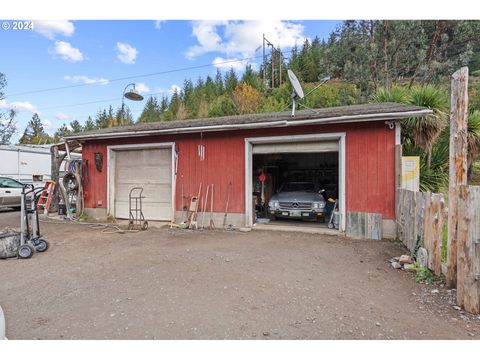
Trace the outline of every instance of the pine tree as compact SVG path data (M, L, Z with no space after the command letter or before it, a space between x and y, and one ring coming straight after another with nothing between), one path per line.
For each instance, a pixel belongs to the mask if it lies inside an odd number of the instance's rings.
M152 122L156 122L161 120L161 110L157 100L155 97L150 97L145 104L144 108L138 120L138 122L143 123Z
M223 94L224 92L224 87L223 78L220 70L217 67L217 70L214 82L216 95L219 96Z
M70 126L71 128L73 133L78 133L83 131L83 127L82 126L79 122L78 120L72 120L74 121L70 122Z
M63 125L58 128L54 134L53 141L55 143L61 142L60 141L62 137L72 134L72 131L67 127L65 123Z
M39 144L50 143L52 140L50 136L45 132L42 122L37 113L35 113L32 118L29 122L19 142L21 144Z
M87 119L83 128L83 131L89 131L94 130L98 128L95 121L89 116Z
M257 90L261 90L261 80L257 74L256 74L251 65L252 64L247 64L245 68L245 71L242 77L241 81L246 84Z
M232 94L232 93L238 84L238 79L233 67L226 73L225 78L225 89L228 94Z

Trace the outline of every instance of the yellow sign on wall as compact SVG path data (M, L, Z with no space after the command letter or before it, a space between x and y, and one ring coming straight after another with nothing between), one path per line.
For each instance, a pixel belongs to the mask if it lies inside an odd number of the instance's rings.
M413 191L419 191L420 162L420 158L417 156L402 156L402 167L401 186L402 188Z

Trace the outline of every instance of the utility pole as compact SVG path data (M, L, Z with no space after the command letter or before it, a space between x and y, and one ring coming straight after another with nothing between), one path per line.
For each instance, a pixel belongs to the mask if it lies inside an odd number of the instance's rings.
M275 60L274 56L275 52L275 49L272 44L271 59L272 77L271 81L272 85L272 90L275 86L274 79L275 79L274 68L275 67L274 64Z
M283 85L282 84L282 67L283 59L283 55L280 49L280 45L278 48L279 58L280 63L279 66L279 86Z
M262 44L263 50L263 87L267 86L266 85L266 58L265 47L265 43L266 39L265 38L265 34L263 34L263 40Z
M271 85L273 89L275 86L275 73L274 75L275 67L274 63L275 61L275 55L276 49L270 41L266 39L265 34L263 34L263 52L264 70L263 74L264 78L264 83L266 86L266 61L265 48L265 44L271 47L271 57L272 77Z

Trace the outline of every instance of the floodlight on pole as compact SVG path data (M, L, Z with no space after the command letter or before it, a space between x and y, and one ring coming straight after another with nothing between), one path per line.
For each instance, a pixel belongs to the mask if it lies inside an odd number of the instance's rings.
M129 85L128 83L124 89L122 96L122 105L121 109L122 115L122 125L124 121L124 99L126 98L133 101L141 101L145 98L135 89L135 83L130 83ZM127 90L131 85L131 89L127 91Z

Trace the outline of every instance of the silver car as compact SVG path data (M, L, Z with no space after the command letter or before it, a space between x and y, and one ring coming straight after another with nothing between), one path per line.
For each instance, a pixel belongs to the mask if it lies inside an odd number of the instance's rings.
M25 185L13 179L5 177L0 177L0 208L13 208L19 211L21 204L21 194L23 186Z
M313 219L317 220L319 218L324 219L326 202L324 198L320 193L315 191L315 187L313 183L307 182L288 182L283 184L277 193L270 198L268 210L270 216L277 218Z

